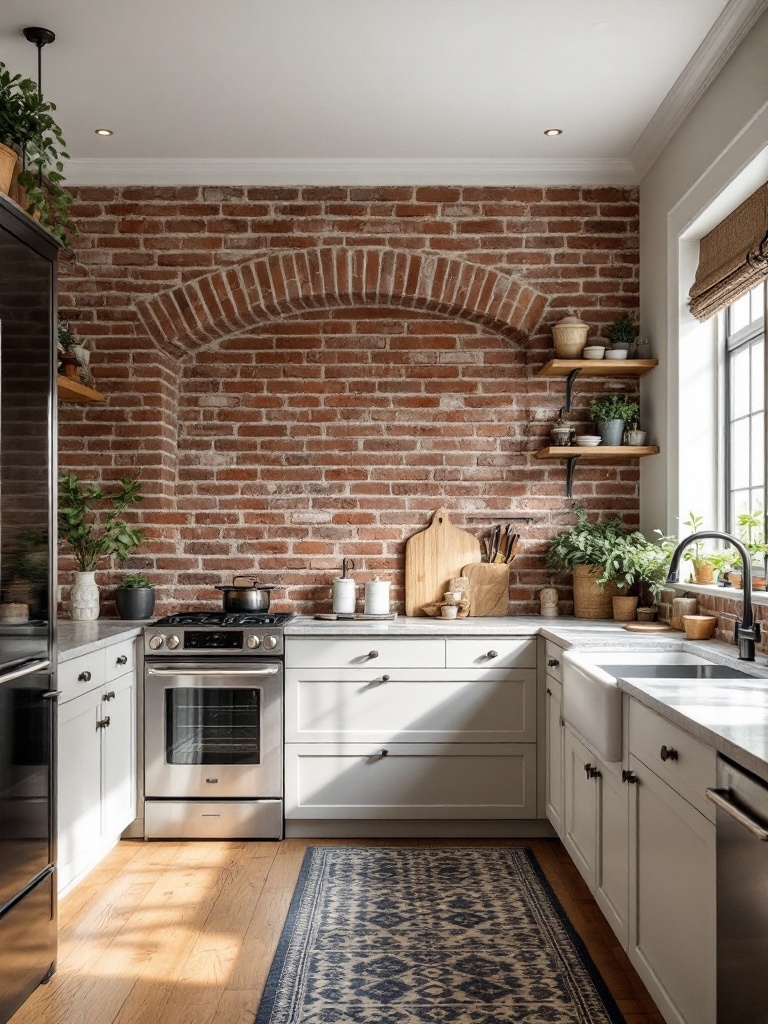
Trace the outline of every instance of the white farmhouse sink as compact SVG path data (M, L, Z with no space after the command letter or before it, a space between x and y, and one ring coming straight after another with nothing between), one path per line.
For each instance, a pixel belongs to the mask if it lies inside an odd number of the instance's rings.
M700 657L682 652L669 651L647 652L626 650L622 652L600 652L568 651L564 653L562 712L563 719L578 732L601 759L608 762L620 761L622 757L622 695L616 684L617 678L636 676L664 677L668 675L691 677L716 669L719 677L732 676L733 670L716 666Z

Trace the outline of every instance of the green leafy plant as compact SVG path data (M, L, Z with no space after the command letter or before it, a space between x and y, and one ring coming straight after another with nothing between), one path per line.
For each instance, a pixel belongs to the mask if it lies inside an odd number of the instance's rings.
M630 317L625 315L608 325L606 329L606 334L613 346L620 345L631 345L636 341L637 329L635 323Z
M620 515L604 523L590 520L586 507L575 502L572 507L576 515L576 526L555 536L550 543L547 555L547 565L554 569L571 569L576 565L593 565L602 567L626 531L626 527Z
M30 216L38 216L41 224L64 244L77 232L71 220L69 209L73 197L62 187L64 163L69 157L61 130L52 115L57 107L42 97L35 82L10 73L5 64L0 61L0 143L16 150L22 160L22 169L18 176L19 185L26 190L28 203L27 211Z
M118 586L121 589L143 589L145 588L154 589L154 585L145 574L131 574L123 577Z
M65 352L71 352L74 346L78 344L77 338L67 323L61 321L58 325L57 335L59 348Z
M597 423L618 420L629 422L637 420L639 413L638 404L625 396L617 394L593 402L590 408L590 416Z
M122 518L122 513L130 506L142 500L140 481L125 476L113 492L108 493L95 485L81 485L75 474L59 478L58 532L60 540L68 544L74 552L78 570L82 572L93 572L101 560L114 557L123 562L144 537L143 531L127 524Z
M619 540L605 565L599 583L614 582L621 591L627 592L631 589L637 589L641 599L646 591L656 600L665 586L669 566L675 546L675 538L667 536L656 530L659 539L653 541L649 540L639 531L628 532Z
M753 561L758 562L762 561L768 553L768 546L765 542L764 514L762 509L758 507L752 511L740 514L736 520L738 534L748 551Z

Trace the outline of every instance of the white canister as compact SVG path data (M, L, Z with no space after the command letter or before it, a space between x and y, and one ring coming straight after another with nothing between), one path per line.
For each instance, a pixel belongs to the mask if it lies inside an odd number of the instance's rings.
M354 579L350 577L340 577L332 581L332 611L336 614L354 614L356 610L356 585Z
M390 582L380 580L377 576L373 579L365 584L365 601L364 606L365 614L372 615L385 615L390 613Z

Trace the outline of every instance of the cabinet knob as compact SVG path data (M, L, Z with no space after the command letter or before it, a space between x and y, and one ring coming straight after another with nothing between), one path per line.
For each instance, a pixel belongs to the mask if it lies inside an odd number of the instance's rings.
M389 753L388 749L383 749L379 752L381 757L386 757Z
M498 657L498 652L495 650L489 650L485 656L489 659L494 659Z
M374 659L378 657L380 653L376 650L371 650L368 654L368 658L370 659Z
M622 770L622 782L629 784L636 784L638 780L633 771L629 770Z
M97 728L104 728L109 727L110 723L110 716L107 716L103 719L97 721Z
M661 761L673 760L674 761L678 760L678 753L676 749L662 745L660 752Z
M555 667L559 666L560 663L558 659L554 658L550 658L547 663L549 668L550 667Z
M128 660L127 655L122 655L116 658L116 665L126 665Z
M382 677L382 681L386 682L390 681L391 677L389 674L384 674Z
M583 766L588 779L592 779L594 778L601 777L601 773L595 766L590 763L588 763Z
M547 688L546 691L547 695L552 695L552 692L550 688Z
M109 701L116 698L115 691L110 691L102 695L102 701Z
M78 676L78 681L83 682L90 682L92 677L91 671L82 671Z

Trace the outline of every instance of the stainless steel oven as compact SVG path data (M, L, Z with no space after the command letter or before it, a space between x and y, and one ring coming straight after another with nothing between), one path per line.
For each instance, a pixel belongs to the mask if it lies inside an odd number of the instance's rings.
M145 834L147 838L283 838L283 668L281 640L274 630L243 629L230 615L225 623L209 628L176 627L170 634L159 623L147 630L144 682L144 752Z

